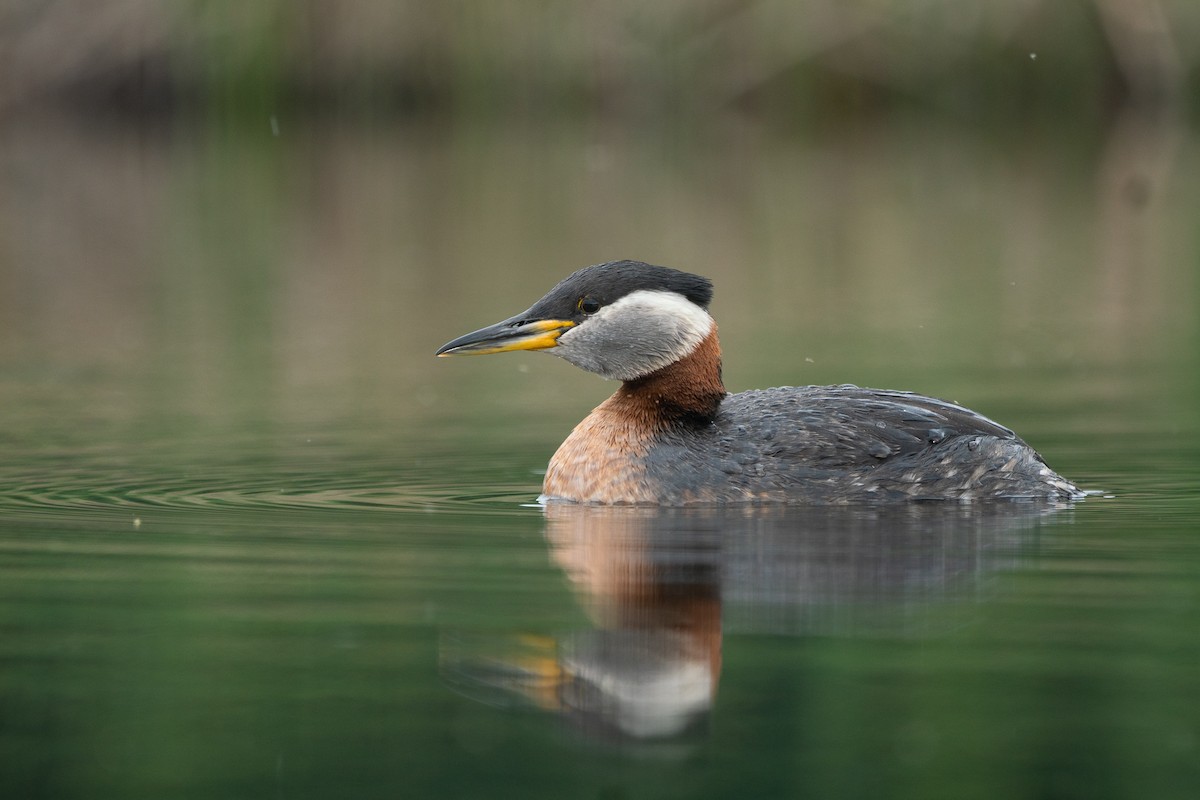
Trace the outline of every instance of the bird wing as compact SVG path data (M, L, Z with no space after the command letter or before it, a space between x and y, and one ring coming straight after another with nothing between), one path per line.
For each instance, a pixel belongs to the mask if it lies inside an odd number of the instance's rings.
M874 390L845 385L820 387L789 387L751 391L729 396L722 406L716 421L723 449L734 461L746 463L775 461L783 465L803 465L807 469L822 471L870 467L902 455L922 453L947 441L963 437L992 437L1020 442L1013 431L981 415L953 403L908 392Z

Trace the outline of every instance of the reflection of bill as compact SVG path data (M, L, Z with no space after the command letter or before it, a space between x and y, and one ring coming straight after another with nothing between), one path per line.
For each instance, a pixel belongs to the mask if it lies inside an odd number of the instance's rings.
M954 607L981 590L983 577L1015 560L1025 537L1048 512L1043 506L934 504L867 508L658 509L557 505L546 507L546 534L552 557L570 579L594 627L560 637L513 636L484 643L459 634L445 636L441 655L447 680L472 696L510 702L517 697L565 716L594 734L635 740L666 739L703 726L714 703L722 661L723 626L738 632L853 635L917 635L928 630L928 609Z

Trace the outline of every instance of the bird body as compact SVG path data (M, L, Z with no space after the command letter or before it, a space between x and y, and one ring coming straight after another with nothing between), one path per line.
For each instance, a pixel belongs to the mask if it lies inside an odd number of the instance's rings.
M721 378L721 355L716 326L707 312L712 287L705 278L628 260L592 266L571 275L524 313L446 344L438 355L528 349L544 350L601 375L623 381L620 389L576 426L551 459L543 485L543 500L611 504L843 503L910 500L1077 499L1083 493L1051 470L1040 455L1008 429L962 406L913 393L860 388L852 385L788 387L727 394Z

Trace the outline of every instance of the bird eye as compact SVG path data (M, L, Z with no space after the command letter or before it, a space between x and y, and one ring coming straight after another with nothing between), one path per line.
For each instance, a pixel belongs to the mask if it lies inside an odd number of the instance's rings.
M597 300L585 297L580 299L578 306L579 310L586 314L594 314L600 309L601 305Z

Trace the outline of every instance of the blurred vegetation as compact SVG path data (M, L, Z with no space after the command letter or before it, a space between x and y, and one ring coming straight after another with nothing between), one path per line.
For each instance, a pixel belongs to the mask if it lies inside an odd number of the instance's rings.
M391 117L418 113L527 114L585 112L691 116L725 108L802 124L914 106L985 123L1029 114L1093 120L1131 99L1176 106L1200 63L1200 5L1191 0L664 0L653 3L619 0L599 4L553 0L534 2L341 2L337 0L179 0L0 0L0 116L30 103L63 102L75 108L147 113L197 107L260 120L264 114L357 112Z
M626 255L694 270L716 280L730 387L847 381L918 389L1026 419L1049 402L1073 409L1084 394L1111 399L1112 425L1185 418L1193 428L1199 346L1196 145L1180 119L1197 69L1200 4L1191 0L706 0L645 3L339 2L328 0L0 0L0 309L0 357L46 379L16 382L0 406L55 410L79 400L46 365L70 374L100 366L123 379L86 398L92 413L144 425L140 412L262 419L429 419L445 408L452 418L526 412L548 448L609 388L563 363L543 363L555 392L517 372L515 357L448 371L429 354L451 336L522 307L570 268ZM143 372L155 390L129 396ZM1156 403L1156 413L1127 413L1133 403ZM560 414L562 427L542 427L542 414ZM171 135L144 135L147 118ZM96 125L107 114L137 125ZM1089 369L1095 384L1071 383Z

